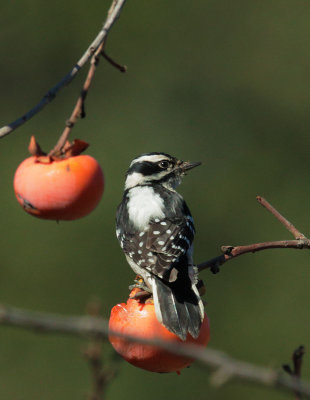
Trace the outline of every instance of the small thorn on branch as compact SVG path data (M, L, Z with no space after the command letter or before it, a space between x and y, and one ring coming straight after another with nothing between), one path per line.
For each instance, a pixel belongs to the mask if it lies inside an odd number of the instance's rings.
M292 357L294 366L294 375L298 376L299 377L301 376L301 372L303 357L305 353L305 347L302 345L295 350Z
M221 250L224 254L229 255L230 255L232 251L234 248L234 246L221 246Z
M220 268L218 264L214 264L216 265L211 266L210 270L212 274L216 274L220 272Z
M79 117L82 119L86 117L85 102L85 101L88 91L84 89L81 92L80 98L81 98L80 110Z
M127 71L127 67L126 65L122 65L116 62L109 56L108 56L104 50L102 50L101 55L113 66L121 72L124 73Z
M73 128L75 124L73 121L69 120L67 120L65 124L65 126L69 128Z
M292 355L293 367L292 369L290 365L284 364L282 367L284 371L288 373L294 379L296 384L300 384L299 383L301 376L301 371L302 367L303 357L305 353L305 347L302 345L295 349ZM301 395L300 391L296 390L294 391L295 395L295 400L299 400L302 398Z
M290 375L293 375L293 372L289 364L283 364L282 367L282 369Z

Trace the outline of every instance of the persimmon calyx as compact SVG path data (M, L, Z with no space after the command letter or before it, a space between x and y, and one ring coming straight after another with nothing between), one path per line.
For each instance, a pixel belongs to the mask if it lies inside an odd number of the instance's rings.
M46 153L42 150L40 146L36 140L34 135L32 135L30 141L28 148L28 150L32 156L46 156L47 153Z
M72 143L67 140L65 144L62 149L55 151L57 152L52 152L48 154L42 150L41 146L39 145L34 136L31 136L30 143L29 142L28 150L33 157L34 155L37 159L37 162L45 163L49 163L56 160L64 160L64 159L80 155L84 151L89 147L88 143L82 140L78 139L74 139Z

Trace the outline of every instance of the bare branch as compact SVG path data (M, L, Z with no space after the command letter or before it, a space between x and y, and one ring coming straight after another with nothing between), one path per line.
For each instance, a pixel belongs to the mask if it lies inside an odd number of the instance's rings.
M79 118L85 118L85 101L93 79L97 66L99 62L99 56L103 49L105 42L102 42L92 57L89 70L79 97L71 115L69 119L66 123L66 126L63 132L54 148L50 151L48 155L51 156L56 154L60 152L68 139L69 135L70 134L78 119Z
M221 255L209 260L202 263L197 266L199 272L209 268L212 269L216 269L211 272L218 272L217 268L222 265L226 262L241 255L249 253L253 253L264 250L271 249L279 248L302 249L310 249L310 239L301 239L299 240L291 240L268 242L258 243L242 246L222 246L221 250L225 253Z
M6 136L29 120L40 111L55 98L56 94L64 87L70 83L81 69L90 59L104 40L105 40L110 30L115 22L118 18L126 0L113 0L112 4L109 10L108 15L104 23L102 28L96 37L82 56L67 75L64 76L62 80L49 90L43 97L38 104L35 105L32 109L16 120L11 123L0 128L0 138Z
M260 196L257 196L257 200L269 211L293 234L296 239L294 240L273 241L269 242L257 243L241 246L222 246L221 249L223 254L206 261L198 265L197 266L199 272L204 270L210 268L213 273L219 272L219 267L228 261L241 255L249 253L253 253L264 250L271 249L280 248L303 249L310 249L310 240L304 235L292 224L284 217L266 200Z
M215 375L226 378L220 380L220 383L224 383L228 380L237 380L246 381L258 385L279 389L283 391L298 391L307 398L310 398L310 383L301 381L297 383L289 377L273 369L262 367L235 359L219 351L211 349L203 349L199 346L180 343L176 343L166 342L155 339L148 339L130 336L115 332L109 331L108 322L104 319L87 316L77 317L68 317L50 314L31 312L11 307L0 306L0 324L18 327L34 331L40 333L49 333L66 334L82 336L93 336L99 338L105 338L109 335L123 337L133 342L137 342L149 345L155 345L175 354L190 357L209 369L217 371L213 377L213 382L219 383L219 380L214 379Z
M256 198L258 202L276 217L280 222L280 223L284 225L286 229L290 231L296 239L306 239L305 235L304 235L291 223L274 208L267 200L260 196L257 196Z

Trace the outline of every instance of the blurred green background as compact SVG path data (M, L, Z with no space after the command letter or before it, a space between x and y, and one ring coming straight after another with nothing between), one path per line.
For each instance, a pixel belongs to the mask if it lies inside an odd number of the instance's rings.
M195 261L199 263L219 254L220 245L232 245L291 238L290 234L255 201L256 194L264 196L303 232L310 235L308 203L309 196L310 56L310 3L306 1L271 0L247 1L181 0L177 2L130 0L125 6L121 18L111 31L106 49L117 61L128 65L128 74L122 74L102 60L86 103L87 118L77 124L71 136L91 142L88 152L102 164L106 179L105 193L100 205L89 217L73 222L54 222L35 219L24 212L15 199L12 187L14 171L26 156L30 136L34 134L43 148L50 149L55 143L72 109L84 79L86 69L42 112L22 127L1 140L1 193L0 302L23 308L67 315L84 313L89 300L95 297L101 300L104 316L108 317L112 306L126 299L133 274L127 265L114 235L114 213L122 195L125 170L133 158L143 152L163 151L184 159L203 161L203 165L188 176L180 188L196 220ZM217 276L205 270L203 277L207 286L207 312L211 321L211 345L243 360L277 368L289 360L293 349L302 344L310 349L309 292L309 255L307 251L275 250L241 257L226 264ZM68 72L99 31L109 5L108 1L73 1L3 0L1 6L0 51L1 125L11 122L35 105L46 92ZM84 399L90 387L88 366L80 353L87 343L76 338L37 334L0 326L0 397L4 399ZM207 371L195 365L179 376L153 374L135 368L123 362L119 374L109 387L106 399L113 400L166 398L170 400L203 399L291 399L292 395L236 383L217 389L209 386ZM310 380L310 358L306 354L303 370L303 377ZM109 364L113 351L106 343L103 356Z

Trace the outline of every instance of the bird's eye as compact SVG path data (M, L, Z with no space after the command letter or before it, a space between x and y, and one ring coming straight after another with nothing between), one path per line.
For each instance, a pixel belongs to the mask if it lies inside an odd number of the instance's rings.
M170 165L168 161L166 160L162 160L164 161L160 161L158 165L160 165L158 166L164 169L167 169L169 166Z

